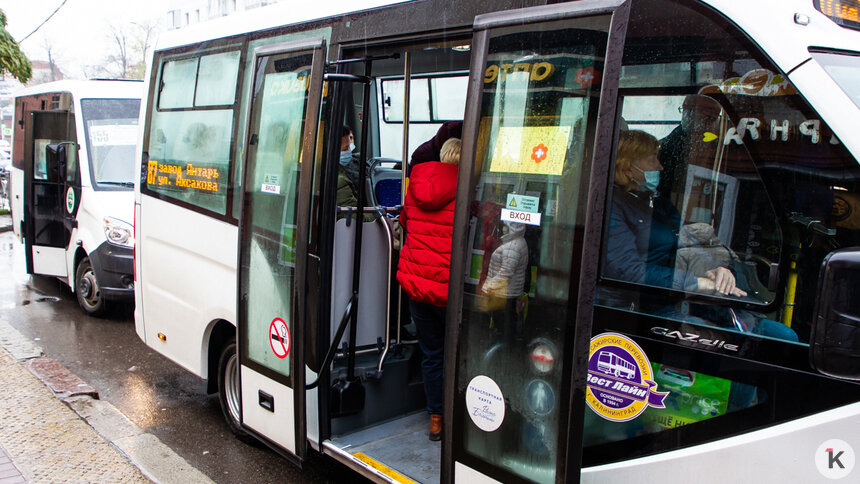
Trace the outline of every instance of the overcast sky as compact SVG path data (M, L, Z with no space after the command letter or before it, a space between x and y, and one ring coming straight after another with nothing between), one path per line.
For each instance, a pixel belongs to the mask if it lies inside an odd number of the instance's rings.
M30 60L47 60L46 43L51 46L53 57L67 77L84 78L82 66L103 64L105 57L114 52L109 35L113 26L130 30L130 22L145 23L149 21L164 21L169 6L177 1L165 0L67 0L58 12L34 34L20 44ZM0 0L0 7L7 15L7 30L18 42L35 30L64 0Z
M118 52L115 42L111 36L112 29L123 29L130 41L142 32L132 24L160 24L162 32L166 26L168 10L188 5L205 6L206 0L66 0L65 5L62 0L0 0L0 7L7 16L7 30L19 43L30 60L48 60L46 45L51 47L52 57L67 78L85 79L95 66L104 65L107 57ZM394 3L405 0L315 0L325 2L325 9L340 11L358 10L388 3ZM298 8L315 10L313 0L279 0L280 6L289 9L290 2ZM29 35L62 4L61 8L34 34L22 41L26 35Z

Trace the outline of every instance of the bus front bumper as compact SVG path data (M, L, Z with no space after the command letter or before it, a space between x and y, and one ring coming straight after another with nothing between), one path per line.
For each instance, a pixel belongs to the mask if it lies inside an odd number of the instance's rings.
M116 246L105 242L89 255L101 292L106 299L113 299L132 300L134 296L133 257L133 249Z

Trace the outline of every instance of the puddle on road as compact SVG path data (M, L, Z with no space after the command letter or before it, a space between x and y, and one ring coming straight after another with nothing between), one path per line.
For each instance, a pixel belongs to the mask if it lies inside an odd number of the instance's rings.
M35 300L37 302L58 302L62 300L59 297L47 296L44 297L40 297Z

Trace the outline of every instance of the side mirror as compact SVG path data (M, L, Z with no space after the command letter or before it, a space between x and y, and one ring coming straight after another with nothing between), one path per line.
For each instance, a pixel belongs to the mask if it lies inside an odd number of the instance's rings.
M816 302L810 342L810 361L812 366L821 373L834 377L852 380L860 380L860 298L857 297L856 288L860 286L860 247L835 251L827 255L822 265L819 280L819 290Z
M65 180L67 172L67 157L65 143L59 143L55 144L49 144L46 148L46 157L49 174L49 180L54 180L61 181ZM55 168L57 172L56 178L51 176Z

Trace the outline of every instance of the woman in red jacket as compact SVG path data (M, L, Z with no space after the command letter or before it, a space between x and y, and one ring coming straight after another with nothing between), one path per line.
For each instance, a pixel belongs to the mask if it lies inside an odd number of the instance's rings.
M413 167L400 220L406 234L398 265L397 280L408 295L411 314L416 327L419 346L423 352L422 371L428 411L431 417L429 439L436 441L441 439L443 395L443 360L445 325L458 167L460 151L460 139L452 138L444 143L440 151L440 161L425 162Z

